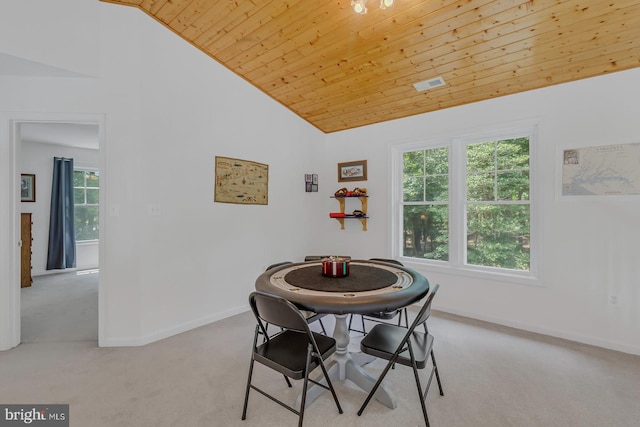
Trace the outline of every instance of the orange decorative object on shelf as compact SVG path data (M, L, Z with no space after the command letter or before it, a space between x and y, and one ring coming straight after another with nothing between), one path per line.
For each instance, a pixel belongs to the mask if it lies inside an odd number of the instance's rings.
M343 187L335 192L335 197L346 197L348 191L346 187Z
M356 187L353 191L349 192L352 193L349 195L358 197L367 196L367 190L366 188L362 188Z

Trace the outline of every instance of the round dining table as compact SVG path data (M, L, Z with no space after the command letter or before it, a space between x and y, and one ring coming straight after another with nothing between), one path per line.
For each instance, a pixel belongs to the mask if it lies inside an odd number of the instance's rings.
M342 277L330 277L322 274L322 261L315 261L280 265L266 271L257 278L255 285L256 290L280 296L292 302L301 309L323 314L331 314L335 316L335 325L333 336L336 341L336 351L327 368L330 379L343 381L348 379L368 393L377 381L361 367L374 359L359 352L349 353L350 334L347 324L348 314L366 314L375 312L392 311L409 305L420 300L428 294L429 282L424 276L412 269L399 265L380 261L364 260L351 260L349 266L349 275ZM374 396L378 401L391 408L395 408L397 404L393 394L382 384ZM312 384L307 393L307 406L325 390Z

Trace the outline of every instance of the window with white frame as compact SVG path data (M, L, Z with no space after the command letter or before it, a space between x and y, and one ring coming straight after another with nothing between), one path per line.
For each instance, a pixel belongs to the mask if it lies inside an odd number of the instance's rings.
M98 240L99 236L99 172L94 170L78 169L74 169L74 205L76 237L76 242Z
M396 170L401 174L394 189L400 206L395 216L396 244L395 253L412 261L475 269L500 270L511 273L530 273L533 269L531 239L532 217L531 182L531 145L535 129L527 128L477 136L449 139L427 144L395 147Z

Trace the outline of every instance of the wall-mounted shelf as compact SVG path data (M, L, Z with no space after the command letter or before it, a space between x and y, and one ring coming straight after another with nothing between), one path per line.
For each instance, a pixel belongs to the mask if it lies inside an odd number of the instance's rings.
M335 198L339 203L340 209L340 214L343 214L345 216L334 217L330 216L338 221L341 225L341 229L345 228L344 224L345 219L356 219L361 222L363 231L367 231L367 218L369 218L366 213L367 213L368 203L368 196L331 196L331 198ZM361 203L361 208L360 210L364 213L361 215L345 214L346 203L346 199L359 199Z

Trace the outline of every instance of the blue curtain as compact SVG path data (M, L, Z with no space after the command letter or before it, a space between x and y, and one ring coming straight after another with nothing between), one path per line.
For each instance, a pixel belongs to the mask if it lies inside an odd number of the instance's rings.
M46 270L57 269L74 268L76 264L75 228L74 217L73 159L54 157L54 163L52 184L51 205L47 265Z

